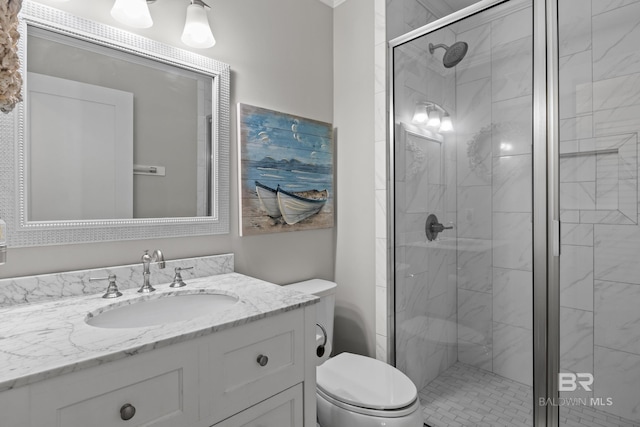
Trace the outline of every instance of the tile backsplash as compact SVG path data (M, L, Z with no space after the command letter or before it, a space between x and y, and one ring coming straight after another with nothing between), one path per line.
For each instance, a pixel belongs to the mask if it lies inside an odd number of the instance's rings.
M107 280L101 281L89 281L89 278L105 278L111 274L116 274L119 290L140 287L143 282L143 270L142 263L135 264L91 269L33 276L14 278L0 279L0 308L14 305L48 301L66 297L94 294L104 292L108 284ZM190 278L203 277L234 272L234 254L223 254L210 256L172 260L167 260L165 269L160 269L155 263L151 263L151 275L150 281L152 285L172 282L175 267L194 268L181 273L183 278L187 283Z

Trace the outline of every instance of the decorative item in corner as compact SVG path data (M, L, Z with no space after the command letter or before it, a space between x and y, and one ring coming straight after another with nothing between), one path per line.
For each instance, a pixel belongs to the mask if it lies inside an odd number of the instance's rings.
M238 104L240 199L240 235L255 235L269 233L327 228L334 227L333 129L331 124L243 104Z
M18 14L22 5L22 0L6 0L0 2L0 110L4 113L8 113L12 111L17 103L22 100L21 92L22 84L22 78L19 71L20 65L18 54L18 42L20 35L18 31Z

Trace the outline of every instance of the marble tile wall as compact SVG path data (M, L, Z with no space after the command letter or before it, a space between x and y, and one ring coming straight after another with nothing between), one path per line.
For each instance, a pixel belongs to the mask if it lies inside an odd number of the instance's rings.
M0 279L0 308L14 305L48 301L68 297L100 293L106 291L108 281L89 281L89 278L95 278L106 277L110 274L116 274L118 289L128 289L142 286L143 281L142 270L142 263L138 264L117 266L51 274L4 279ZM190 278L203 277L234 272L234 254L228 254L210 256L172 260L167 260L165 269L159 269L155 263L151 265L152 274L150 280L151 285L170 283L174 275L174 268L179 267L185 268L193 267L193 269L182 272L182 277L187 283Z
M376 203L375 222L376 226L375 233L375 260L376 272L375 276L376 290L375 294L376 314L376 358L386 362L390 360L389 353L392 349L388 346L389 338L388 326L393 314L389 308L388 267L387 208L387 132L388 126L387 119L388 115L387 104L387 66L386 19L386 0L374 0L375 25L374 32L374 77L375 85L374 89L375 141L375 199Z
M418 0L386 0L386 34L387 40L391 40L436 20L437 18L434 13L426 8L424 3Z
M426 218L429 213L435 213L441 222L446 223L455 219L455 212L448 211L451 207L448 201L455 198L454 187L448 186L448 174L455 170L455 156L451 156L451 145L437 136L405 124L398 126L396 152L396 283L395 304L397 349L396 365L413 380L417 387L422 388L454 363L457 357L456 322L455 246L445 246L453 240L444 239L438 242L427 242L424 230Z
M376 358L387 361L393 350L389 346L389 336L388 325L393 315L388 309L389 294L392 290L387 287L390 273L387 269L389 246L386 227L387 219L386 205L387 201L387 164L388 160L387 149L388 110L389 102L387 98L387 41L434 21L442 15L428 9L429 2L422 0L375 0L376 25L375 32L376 43L375 50L376 81L375 96L376 131L376 166L376 200L377 204L376 219ZM424 87L420 86L414 95L411 90L401 93L403 97L414 97L424 100L426 85L430 82L424 82ZM449 212L455 210L456 197L448 197L447 208ZM429 90L442 92L439 81L432 81ZM399 115L406 121L410 120L411 107ZM451 187L455 186L455 176L448 176ZM452 108L456 99L449 99L446 105ZM428 45L423 44L420 49L424 55ZM447 155L455 156L455 152L448 150ZM454 40L451 32L447 40ZM445 93L455 93L450 90ZM448 84L453 85L452 79Z
M613 397L615 404L605 409L617 415L639 422L640 404L637 399L637 385L640 381L640 351L635 344L640 340L640 265L636 260L640 249L640 228L638 224L638 174L637 147L640 128L640 0L563 0L559 2L560 28L560 111L562 223L561 300L561 367L562 371L595 373L594 396ZM524 129L531 114L531 101L526 50L530 48L528 10L483 24L477 21L461 25L457 40L474 40L466 59L457 67L456 102L458 122L467 125L457 129L462 141L478 136L475 171L464 161L457 162L457 214L458 238L466 243L457 252L458 359L529 384L531 375L518 373L522 366L530 366L531 304L524 304L531 279L530 228L529 184L522 169L530 163L530 142ZM416 1L387 0L387 35L390 39L411 29L415 21L431 19ZM459 143L458 157L467 156L467 147Z
M438 247L432 242L428 243L423 230L427 215L434 212L442 223L455 221L456 200L455 193L455 147L444 136L415 128L410 124L416 102L432 101L440 104L455 116L455 74L442 67L440 56L431 55L428 50L428 43L451 43L456 39L452 30L446 29L437 33L420 39L396 49L395 57L396 85L394 89L396 123L406 124L397 126L395 199L396 203L396 252L397 256L395 305L396 327L396 365L412 379L418 388L422 388L457 360L457 347L455 264L456 255L455 246ZM396 36L423 25L434 18L420 2L392 2L387 3L387 11L402 5L401 13L394 14L387 22L387 33Z
M457 34L457 40L469 42L468 55L456 68L458 123L457 138L458 178L458 359L462 362L487 370L528 385L532 384L532 273L531 184L532 162L531 156L532 102L532 12L527 2L513 2L509 10L489 20L476 17L463 25L464 31Z
M560 83L561 195L562 218L561 293L561 370L567 372L588 372L594 375L593 396L613 398L613 405L601 409L634 422L640 422L640 401L637 394L640 381L640 279L640 228L638 220L638 133L640 129L640 0L561 0L559 13L560 25Z
M507 13L492 14L490 20L473 18L455 28L462 31L457 34L450 28L442 29L396 49L394 103L397 122L410 122L415 102L427 100L438 102L451 112L456 124L456 133L444 139L445 190L433 193L433 175L439 166L430 163L429 143L406 139L396 153L396 165L404 174L396 186L396 225L403 228L396 233L397 274L396 279L396 362L421 388L457 359L530 385L532 369L522 368L532 366L531 139L532 100L531 95L531 9L521 0ZM396 36L434 19L420 2L387 1L387 35ZM456 224L456 246L447 246L445 237L438 248L424 243L424 216L429 210ZM454 69L445 69L440 61L442 54L430 55L427 43L451 44L457 40L467 41L471 46L464 60ZM389 17L390 7L395 7L395 15ZM397 7L401 2L402 14Z

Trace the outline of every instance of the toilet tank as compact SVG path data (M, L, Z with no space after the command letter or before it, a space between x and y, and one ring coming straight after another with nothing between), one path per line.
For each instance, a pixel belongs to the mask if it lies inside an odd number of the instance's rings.
M319 365L329 358L331 352L332 346L334 319L335 295L337 284L333 282L321 279L313 279L309 280L285 285L290 289L319 297L320 301L316 305L316 323L322 326L326 330L327 336L327 342L324 354L318 358L317 363ZM316 326L316 340L320 345L324 339L324 335L321 328Z

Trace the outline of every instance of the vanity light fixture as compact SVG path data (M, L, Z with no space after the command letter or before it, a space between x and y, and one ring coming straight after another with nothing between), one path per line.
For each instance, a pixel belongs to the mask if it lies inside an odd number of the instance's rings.
M431 111L429 113L429 118L426 124L428 128L439 129L441 122L440 113L436 108L432 107Z
M429 117L427 109L428 108L427 104L423 103L417 103L414 112L414 114L412 119L412 123L419 125L423 125L427 123Z
M449 114L450 113L445 112L442 118L439 130L439 132L449 132L453 131L453 126L451 118Z
M215 45L215 39L210 27L207 15L207 9L211 8L202 0L191 0L187 8L186 19L183 32L181 38L182 42L191 47L198 48L208 48ZM154 24L149 10L148 4L154 3L157 0L116 0L111 10L111 15L119 22L135 28L149 28Z
M116 0L111 10L112 17L121 23L136 28L148 28L153 25L153 21L151 17L147 2L146 0Z
M191 4L187 8L187 12L185 24L181 39L186 45L197 48L206 48L214 46L216 42L209 25L206 9L211 9L208 5L201 0L191 0Z
M450 114L441 106L433 102L428 101L426 102L421 102L417 103L414 112L412 123L417 125L426 127L437 130L437 132L442 133L450 132L454 130L452 120Z

